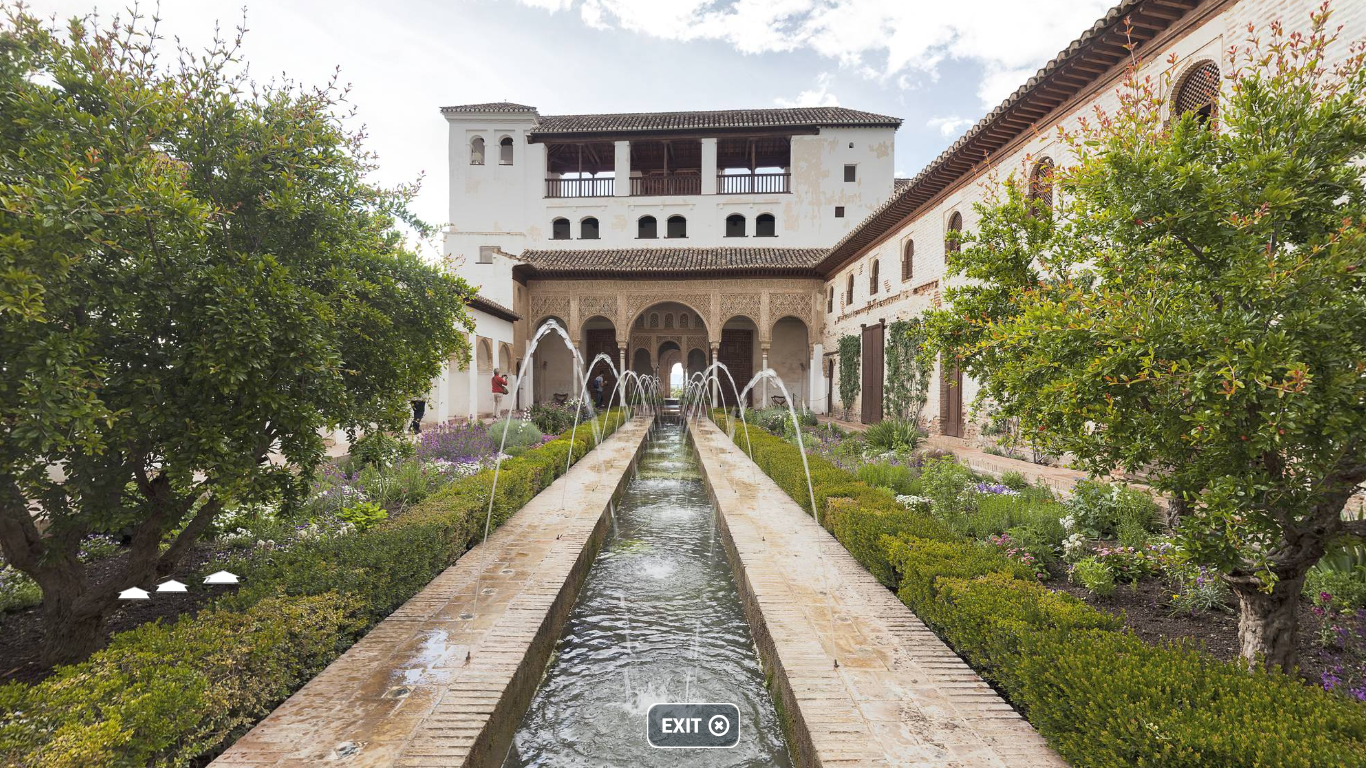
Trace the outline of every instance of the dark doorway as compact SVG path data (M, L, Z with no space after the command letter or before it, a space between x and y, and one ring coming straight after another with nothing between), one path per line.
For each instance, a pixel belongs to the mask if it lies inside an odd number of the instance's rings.
M826 414L833 418L834 414L833 404L834 400L834 387L835 361L835 357L827 357L826 362L826 383L827 393Z
M862 378L861 421L865 424L873 424L881 422L883 418L884 348L884 325L880 323L864 327L862 337Z
M586 361L592 362L599 353L606 353L612 361L614 366L618 363L618 348L615 337L615 330L611 328L591 329L586 331ZM612 368L602 361L598 361L588 372L588 378L590 393L593 379L600 374L604 377L604 400L615 391L617 378L613 373Z
M726 366L735 382L736 387L742 389L753 375L753 331L749 329L740 329L724 328L722 332L722 336L717 356L718 361ZM728 407L736 406L735 393L730 386L729 380L720 372L720 387L724 404ZM753 392L746 394L746 408L752 404Z
M941 431L945 436L963 437L963 379L961 369L955 366L950 366L947 361L942 361L940 383L940 411Z

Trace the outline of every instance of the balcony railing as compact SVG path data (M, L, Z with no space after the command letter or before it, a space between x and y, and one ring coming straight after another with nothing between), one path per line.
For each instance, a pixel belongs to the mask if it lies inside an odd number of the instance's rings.
M685 174L651 175L631 178L631 196L696 195L701 194L701 179L699 173Z
M765 172L748 174L718 174L717 181L717 194L752 194L785 193L790 192L790 172Z
M609 197L615 195L614 178L610 177L603 178L575 178L571 179L555 178L546 178L546 198L576 198Z

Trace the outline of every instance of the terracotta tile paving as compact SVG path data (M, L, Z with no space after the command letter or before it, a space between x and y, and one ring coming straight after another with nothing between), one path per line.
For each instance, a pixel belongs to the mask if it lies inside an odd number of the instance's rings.
M692 431L720 515L749 619L766 666L772 667L785 710L794 717L796 743L792 745L799 764L830 766L923 766L927 768L1059 768L1066 765L1033 729L887 589L877 582L852 556L750 461L715 425L702 421Z
M213 766L283 767L322 765L419 768L427 766L498 765L538 681L607 524L606 509L644 439L648 424L638 419L626 425L547 489L375 628L213 762Z

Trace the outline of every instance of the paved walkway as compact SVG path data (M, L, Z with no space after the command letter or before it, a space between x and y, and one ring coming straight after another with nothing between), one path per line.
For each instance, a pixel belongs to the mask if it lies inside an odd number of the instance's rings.
M213 763L213 767L334 765L403 768L501 765L516 728L533 694L607 526L607 507L644 439L648 422L640 418L627 424L501 526L488 540L470 551L285 702Z
M772 670L785 713L794 720L794 752L800 766L914 766L928 768L1056 768L1067 766L1044 742L1043 738L889 591L874 579L854 558L745 456L715 425L705 421L693 426L695 441L720 515L749 620L766 666Z

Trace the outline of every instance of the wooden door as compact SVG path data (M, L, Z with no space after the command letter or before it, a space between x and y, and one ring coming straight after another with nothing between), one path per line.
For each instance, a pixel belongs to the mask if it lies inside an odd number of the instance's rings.
M609 327L605 329L591 329L586 331L585 363L589 363L601 353L608 354L614 366L619 362L615 331ZM599 373L604 377L603 396L605 402L615 393L617 377L613 373L613 369L600 360L588 373L588 387L590 398L592 393L592 381Z
M873 424L881 422L883 418L884 348L884 327L882 323L864 327L862 336L861 383L861 421L865 424Z
M961 369L941 360L940 393L940 411L941 433L947 436L962 437L963 433L963 379Z
M718 361L726 366L734 380L736 388L743 389L753 375L753 331L746 329L723 329L717 356ZM728 408L736 405L735 393L723 372L718 372L722 400ZM746 395L746 408L753 404L753 390Z

